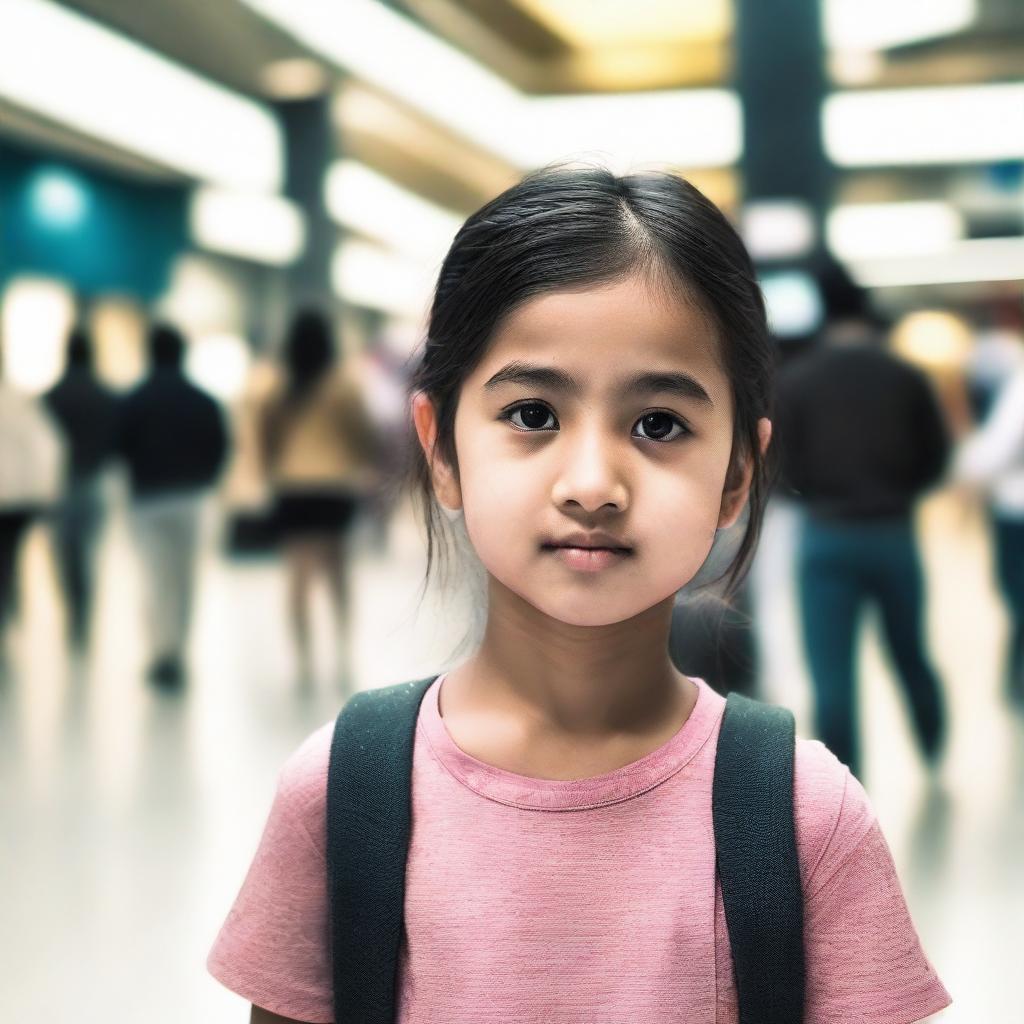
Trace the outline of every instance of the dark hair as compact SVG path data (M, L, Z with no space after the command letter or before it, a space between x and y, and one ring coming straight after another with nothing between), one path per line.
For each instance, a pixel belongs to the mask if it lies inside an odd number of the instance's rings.
M455 412L462 384L480 362L500 321L531 297L563 289L602 284L638 271L683 290L714 322L734 400L734 438L727 487L748 456L753 464L748 523L741 545L724 575L730 594L743 578L755 550L770 484L769 467L760 450L757 420L771 415L774 354L767 326L763 297L742 240L717 207L687 181L668 172L616 176L606 169L552 167L533 173L471 215L458 232L442 265L433 300L425 345L408 385L409 398L421 390L433 401L439 422L435 452L458 474L454 437ZM428 462L411 434L407 480L422 503L428 545L427 580L446 524L434 498Z
M842 320L860 320L879 324L883 322L873 308L868 291L857 283L843 265L831 258L826 258L815 267L813 273L820 295L826 324Z
M92 369L94 360L94 350L91 336L85 327L77 324L71 331L68 337L66 354L68 366Z
M294 317L284 341L283 360L288 374L287 399L292 402L300 401L335 362L336 352L331 323L325 314L314 308L301 309Z
M151 362L154 366L165 367L180 367L183 358L185 346L183 334L175 327L165 323L156 323L150 328L148 340L149 353Z

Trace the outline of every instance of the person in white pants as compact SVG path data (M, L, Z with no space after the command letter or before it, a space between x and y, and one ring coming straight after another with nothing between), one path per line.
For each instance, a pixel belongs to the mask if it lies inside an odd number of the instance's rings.
M184 657L192 598L199 514L203 496L217 479L227 454L227 436L223 416L215 400L186 379L182 371L185 339L173 328L158 324L150 332L151 374L126 397L118 433L118 450L127 463L132 485L131 517L134 524L146 602L150 647L149 678L160 686L179 686L184 680Z

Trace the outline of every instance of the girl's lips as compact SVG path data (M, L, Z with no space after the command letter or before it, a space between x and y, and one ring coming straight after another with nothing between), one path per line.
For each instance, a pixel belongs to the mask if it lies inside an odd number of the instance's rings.
M554 555L567 566L575 570L585 572L596 572L612 566L629 557L631 553L630 549L589 548L562 546L545 546L544 550L548 551Z

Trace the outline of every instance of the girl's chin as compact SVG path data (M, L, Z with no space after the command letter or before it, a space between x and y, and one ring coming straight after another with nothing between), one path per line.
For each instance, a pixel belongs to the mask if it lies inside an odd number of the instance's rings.
M596 628L614 625L630 620L648 610L652 605L647 603L624 605L620 603L609 603L603 607L590 596L571 595L565 602L552 601L549 596L543 601L531 602L538 611L550 618L570 626Z

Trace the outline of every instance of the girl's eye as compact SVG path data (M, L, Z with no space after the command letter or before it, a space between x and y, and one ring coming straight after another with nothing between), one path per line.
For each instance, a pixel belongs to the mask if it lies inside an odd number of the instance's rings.
M635 436L657 441L671 441L690 432L689 428L678 418L666 412L655 411L646 414L637 421L637 428L643 427L644 433ZM678 427L676 434L671 432Z
M546 424L549 417L554 420L553 414L548 407L539 403L524 403L507 410L503 414L502 418L507 420L518 430L530 432L547 429L554 429ZM557 429L557 420L553 425ZM519 416L519 423L514 419Z

